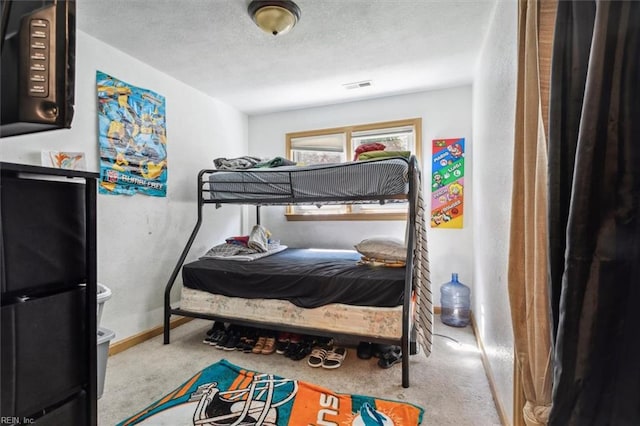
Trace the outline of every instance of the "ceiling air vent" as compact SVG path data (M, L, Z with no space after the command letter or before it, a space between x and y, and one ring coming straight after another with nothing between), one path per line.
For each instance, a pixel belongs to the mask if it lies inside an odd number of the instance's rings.
M349 83L343 84L344 88L349 90L353 89L357 89L371 86L373 81L369 80L365 80L367 81L362 81Z

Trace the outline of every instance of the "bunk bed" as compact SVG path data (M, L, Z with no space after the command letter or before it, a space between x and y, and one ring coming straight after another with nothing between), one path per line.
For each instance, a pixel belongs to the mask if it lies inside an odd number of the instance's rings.
M428 357L431 351L433 319L424 210L422 203L420 170L415 156L408 158L392 158L305 167L289 166L261 169L230 170L204 169L197 174L198 212L196 224L165 287L164 304L164 344L170 343L170 323L172 315L208 319L288 332L398 345L402 351L402 386L409 387L409 354L417 353L418 343ZM406 239L406 265L400 269L355 265L360 255L349 251L318 251L306 249L291 249L249 262L204 258L183 264L203 221L203 208L209 204L218 208L225 204L256 205L257 224L260 224L260 206L307 204L313 205L404 202L409 204ZM171 291L181 270L183 282L179 307L172 307L170 301Z

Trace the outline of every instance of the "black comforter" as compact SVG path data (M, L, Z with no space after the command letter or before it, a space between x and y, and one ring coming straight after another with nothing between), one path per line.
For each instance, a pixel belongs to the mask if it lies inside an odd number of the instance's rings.
M287 300L300 307L311 308L331 303L339 303L362 306L392 307L402 304L404 290L405 268L392 268L357 265L360 255L354 251L302 249L287 249L279 253L252 261L239 261L215 259L203 259L184 265L182 273L184 286L230 297L280 299Z

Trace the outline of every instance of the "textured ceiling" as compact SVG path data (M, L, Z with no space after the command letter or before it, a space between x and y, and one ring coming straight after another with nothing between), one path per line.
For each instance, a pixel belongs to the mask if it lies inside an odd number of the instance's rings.
M248 0L77 0L77 28L177 79L250 115L452 86L470 82L495 2L501 0L295 0L301 10L301 19L290 33L275 37L260 31L247 14ZM342 84L372 79L371 87L352 90L345 89Z

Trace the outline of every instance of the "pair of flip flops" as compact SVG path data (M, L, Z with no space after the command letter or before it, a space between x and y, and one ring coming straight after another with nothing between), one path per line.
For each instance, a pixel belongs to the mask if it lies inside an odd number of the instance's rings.
M308 365L315 368L320 367L327 369L332 369L339 368L342 364L348 353L347 349L343 347L316 346L311 353L308 360Z
M384 369L390 368L392 366L402 361L402 352L400 346L390 346L389 348L382 352L380 354L378 362L378 366Z

